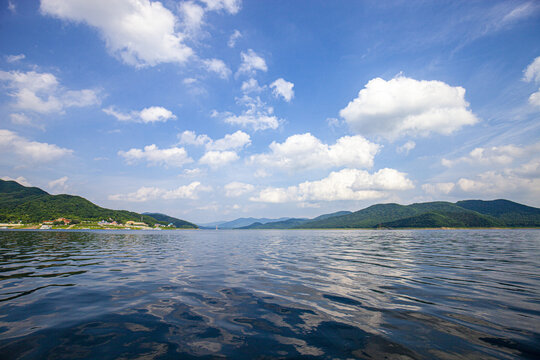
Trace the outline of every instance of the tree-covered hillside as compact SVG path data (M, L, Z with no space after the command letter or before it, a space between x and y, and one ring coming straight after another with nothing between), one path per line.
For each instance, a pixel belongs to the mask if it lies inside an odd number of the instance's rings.
M143 215L133 212L122 210L113 210L100 207L85 199L79 196L65 195L51 195L41 189L33 187L26 187L14 181L8 181L0 180L0 222L21 221L24 223L40 222L63 217L73 220L88 220L95 221L112 219L123 223L130 220L137 221L142 221L152 226L158 221L154 218L147 215Z
M187 221L183 220L163 214L159 213L143 213L143 215L146 215L151 217L155 219L160 222L169 224L171 223L177 228L197 228L197 225L194 224Z

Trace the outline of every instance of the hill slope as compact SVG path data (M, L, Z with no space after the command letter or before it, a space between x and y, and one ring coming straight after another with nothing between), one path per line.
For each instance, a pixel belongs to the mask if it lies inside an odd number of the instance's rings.
M321 215L313 219L299 218L289 218L285 220L266 223L257 222L247 226L239 227L239 229L289 229L298 227L310 221L318 220L322 220L338 216L346 215L352 213L349 211L341 211L333 213Z
M382 204L374 205L362 210L346 215L320 220L315 219L295 226L294 228L404 228L435 227L514 227L519 226L540 227L540 209L530 207L506 200L483 201L477 200L459 201L455 204L448 202L432 202L412 204L407 206L396 204Z
M8 181L0 180L0 222L17 221L19 220L25 223L46 221L62 217L78 220L87 220L98 221L104 219L111 219L122 222L130 220L137 221L143 221L150 225L154 225L158 221L152 217L124 210L113 210L100 207L85 199L79 196L65 195L51 195L41 189L33 187L26 187L14 181Z
M503 222L507 226L520 226L524 227L533 226L539 226L540 220L540 209L524 205L507 200L501 199L491 201L469 200L459 201L455 204L461 207L467 209L491 216Z
M171 223L177 228L194 228L198 227L194 224L184 220L169 216L165 214L157 213L143 213L143 215L146 215L151 217L155 219L160 222L163 222L168 224Z

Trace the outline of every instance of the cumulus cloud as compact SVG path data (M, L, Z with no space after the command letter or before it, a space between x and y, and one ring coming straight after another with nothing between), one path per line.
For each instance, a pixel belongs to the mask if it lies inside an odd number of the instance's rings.
M463 192L483 196L508 196L508 194L517 194L525 199L536 199L540 194L540 177L530 178L519 176L513 171L502 172L492 171L488 171L479 174L473 177L468 177L460 178L456 183L456 187Z
M196 33L200 29L204 22L203 20L205 11L201 6L191 1L184 1L179 4L178 8L183 20L182 23L185 29L189 33Z
M239 130L232 134L227 134L222 138L214 140L205 134L199 135L192 131L187 130L178 135L181 144L192 145L205 145L207 150L216 150L220 151L227 150L238 150L252 143L249 134Z
M198 135L193 131L192 131L187 130L182 133L178 135L179 140L180 144L191 145L204 145L210 142L212 142L212 139L205 134L199 135Z
M249 145L251 142L250 136L246 133L239 130L232 134L227 134L222 138L207 144L206 145L208 149L215 150L240 149Z
M445 135L451 134L466 125L472 125L478 122L478 118L468 109L469 103L465 101L465 89L461 87L454 87L440 81L422 81L400 76L387 81L377 78L370 80L354 99L339 113L354 131L367 135L377 135L392 140L405 136L427 136L432 133L437 133Z
M276 80L269 86L273 89L273 93L276 97L281 96L285 101L290 102L294 96L294 89L293 91L294 84L283 79L284 78L280 78Z
M481 165L482 166L503 165L510 164L517 158L536 150L540 150L540 146L537 144L530 147L519 147L515 145L495 146L488 148L479 147L474 149L467 155L456 159L450 160L443 158L441 162L443 166L452 167L461 164L465 164L477 166Z
M237 197L253 191L254 190L254 186L250 184L239 182L232 182L225 185L225 196L230 197Z
M60 178L49 182L48 185L49 188L56 191L65 191L67 188L66 182L67 182L69 178L66 176L64 176Z
M334 145L323 144L318 138L309 133L290 136L283 143L271 142L269 153L252 155L249 159L249 162L267 168L274 168L286 170L325 168L338 167L345 166L359 168L373 166L373 159L380 149L380 145L371 142L359 135L353 136L345 136L338 139Z
M241 32L235 29L233 33L231 35L229 39L227 44L230 48L234 48L238 39L240 39L242 36Z
M100 100L97 91L89 89L77 90L68 90L61 86L55 76L49 73L40 73L33 71L26 72L12 71L8 72L0 71L0 82L3 82L6 87L11 90L8 94L15 99L14 107L21 110L39 113L49 113L62 112L65 108L72 107L84 107L99 104Z
M133 148L127 151L119 151L118 155L124 158L128 164L133 164L143 160L150 165L159 165L167 167L181 167L194 161L188 155L184 148L173 147L165 149L160 149L154 144L146 146L142 149Z
M250 198L251 201L275 203L321 201L352 200L361 200L381 198L388 196L390 191L401 191L414 188L413 183L407 178L407 174L398 171L394 169L385 168L371 174L364 170L352 169L343 169L337 172L331 172L328 177L317 181L307 181L295 186L284 188L269 187L260 191L258 195Z
M446 195L450 193L455 187L455 184L451 182L444 182L440 183L427 183L422 185L422 190L428 194L433 195L445 194Z
M273 107L268 106L258 97L254 98L246 95L237 99L237 103L244 106L245 110L240 115L236 115L230 112L226 112L222 113L214 112L212 116L217 117L222 117L226 123L242 126L243 128L250 127L256 131L261 130L274 129L278 128L281 121L273 113Z
M13 63L17 62L26 58L27 57L23 54L20 54L16 55L7 55L6 57L6 61L9 63Z
M227 67L223 61L218 59L206 59L208 60L203 60L203 63L207 71L216 73L217 74L223 79L227 79L230 75L231 74L231 70Z
M216 168L224 166L239 159L239 157L236 152L232 151L218 151L212 150L207 152L199 159L199 163L208 165L213 168Z
M5 181L15 181L24 186L28 187L32 187L33 185L25 178L21 176L14 178L8 176L4 176L0 178Z
M169 110L163 107L155 106L145 108L140 111L132 111L129 113L123 113L119 111L115 110L115 108L111 106L102 110L104 112L109 115L114 116L117 120L122 121L128 121L141 123L145 123L166 122L167 120L171 120L176 119L176 116Z
M241 88L242 91L247 94L254 92L256 93L260 92L265 89L264 88L264 87L259 86L258 82L256 79L250 78L242 83Z
M241 56L242 62L238 70L238 73L243 73L252 74L259 70L265 72L267 71L267 66L265 60L251 49L246 52L241 52Z
M20 136L16 133L9 130L0 129L0 148L2 152L4 160L8 160L11 156L15 156L22 161L25 161L34 163L55 161L66 157L72 154L74 150L58 147L57 145L32 141Z
M538 198L540 194L540 156L540 142L526 146L508 145L473 149L468 155L451 160L443 159L442 164L452 169L452 176L458 179L451 182L446 182L430 184L424 184L422 187L425 192L432 195L443 194L455 195L460 197L473 195L481 197L486 196L509 197L526 200ZM455 173L467 174L456 177Z
M404 144L396 148L396 152L401 153L405 153L407 156L409 152L416 147L416 143L413 141L408 141Z
M137 191L126 194L116 194L108 196L109 200L137 202L142 202L159 199L167 200L182 199L197 199L200 192L211 191L211 187L204 186L199 182L195 181L187 185L180 186L175 189L169 190L156 187L140 187Z
M193 53L192 49L183 43L184 35L174 30L178 22L176 17L158 1L140 0L119 0L112 2L108 0L73 0L69 1L57 0L41 0L41 13L65 20L87 24L98 29L105 41L109 51L127 64L135 66L152 66L162 63L185 63Z

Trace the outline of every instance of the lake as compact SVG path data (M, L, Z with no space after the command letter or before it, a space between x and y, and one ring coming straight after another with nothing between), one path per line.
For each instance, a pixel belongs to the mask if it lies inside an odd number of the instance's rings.
M491 359L540 358L540 230L420 230L406 231L364 230L154 231L11 231L0 231L0 359L110 359L271 358L460 359L464 358Z

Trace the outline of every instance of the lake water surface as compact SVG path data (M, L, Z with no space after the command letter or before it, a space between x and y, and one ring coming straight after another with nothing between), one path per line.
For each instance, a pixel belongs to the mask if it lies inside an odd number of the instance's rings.
M91 359L264 358L458 359L462 358L491 359L540 358L540 230L526 230L310 231L245 231L0 231L0 359Z

